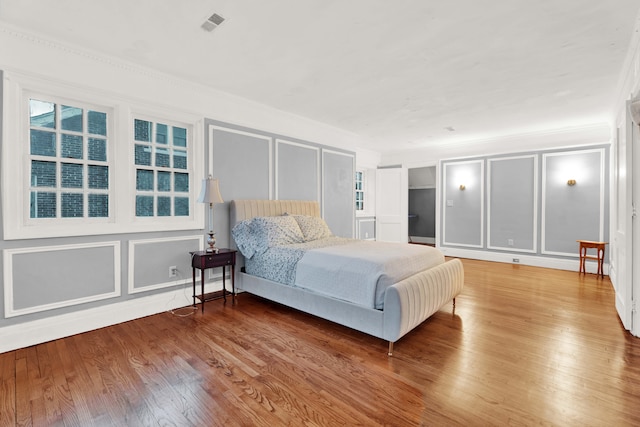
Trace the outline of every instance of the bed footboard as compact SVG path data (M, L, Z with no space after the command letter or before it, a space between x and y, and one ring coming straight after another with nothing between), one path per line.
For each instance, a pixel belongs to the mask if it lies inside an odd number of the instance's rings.
M464 272L462 262L458 259L453 259L428 270L416 274L395 284L386 290L384 308L384 322L383 339L393 343L421 323L446 304L454 299L462 290L464 282Z

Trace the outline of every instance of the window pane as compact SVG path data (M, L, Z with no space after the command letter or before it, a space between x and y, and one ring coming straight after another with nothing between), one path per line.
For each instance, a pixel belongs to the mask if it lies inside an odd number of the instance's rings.
M187 169L187 155L186 151L176 150L175 149L173 156L173 167L177 169Z
M106 144L106 140L102 139L94 138L88 138L88 159L95 161L107 161Z
M189 181L188 179L189 175L184 173L175 173L174 176L174 191L179 192L188 192L189 190Z
M56 218L56 194L51 192L38 192L32 191L30 197L30 218Z
M156 151L156 166L159 167L169 167L170 165L170 157L169 150L164 148L157 148Z
M56 162L51 162L35 161L35 160L31 162L31 185L35 187L56 187Z
M173 127L173 145L175 146L182 147L186 147L187 143L187 133L186 129L178 127Z
M61 157L65 158L82 159L83 157L83 140L82 136L71 135L67 134L61 134Z
M61 129L78 132L83 132L83 110L80 108L62 105L61 110Z
M84 194L80 193L63 193L61 201L61 216L67 218L75 218L84 216L83 200Z
M134 119L134 130L135 134L134 137L136 141L151 142L152 128L152 123L144 120Z
M88 168L88 187L92 189L109 189L109 171L107 166L89 165Z
M83 188L83 165L77 164L61 163L61 180L63 188Z
M142 145L135 145L135 164L138 165L151 166L151 147Z
M160 216L171 216L171 198L169 197L158 197L158 210L157 215Z
M88 203L89 201L88 210L89 210L88 215L90 217L108 217L108 195L104 194L88 194Z
M175 216L189 216L189 198L185 197L176 197L175 200Z
M153 186L154 180L153 171L147 170L138 169L136 172L136 189L146 191L153 191Z
M156 127L156 142L160 144L167 144L168 140L168 126L163 124L157 124Z
M55 105L54 103L30 99L30 125L34 127L42 127L54 129L56 120L55 113Z
M171 190L171 173L169 172L158 171L157 174L157 191L162 191L166 192Z
M52 156L56 157L56 134L53 132L40 131L34 130L30 130L30 151L32 155Z
M138 195L136 198L136 216L153 216L153 196L142 196Z
M93 111L88 111L88 132L91 134L98 135L107 136L107 114L105 113Z

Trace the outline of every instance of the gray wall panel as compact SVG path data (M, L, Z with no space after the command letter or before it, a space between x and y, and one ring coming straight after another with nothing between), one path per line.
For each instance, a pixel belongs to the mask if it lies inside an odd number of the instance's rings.
M88 248L67 249L28 253L14 254L12 258L13 278L13 307L17 310L105 294L114 291L114 252L113 247L94 247Z
M319 150L315 147L293 144L282 141L276 141L276 150L277 198L281 200L311 200L320 201L319 188Z
M228 247L230 240L228 210L229 212L229 202L234 199L270 199L271 163L271 137L235 132L231 129L227 130L213 129L213 139L210 143L213 157L212 162L212 175L219 180L219 184L221 195L225 203L214 205L214 228L218 247ZM209 212L206 205L206 214L208 219ZM204 227L209 228L207 221Z
M488 170L489 176L488 189L488 246L494 248L523 250L535 252L537 239L536 234L536 199L537 165L535 155L521 158L489 159L488 164Z
M604 234L602 227L605 219L601 215L601 209L604 198L603 163L604 159L602 150L595 151L557 153L544 155L543 160L544 187L543 212L543 252L577 254L577 239L590 240L600 240ZM567 185L567 179L575 179L577 184L573 186Z
M444 196L443 207L444 213L443 217L444 225L444 244L478 247L483 247L483 230L484 170L483 166L484 160L445 163L443 174ZM463 183L466 187L463 191L458 187Z
M375 233L375 218L373 217L368 218L362 217L356 220L357 225L358 229L358 238L364 240L368 239L369 240L375 240L376 236Z
M325 220L334 234L343 237L354 237L354 215L355 206L354 193L355 157L352 155L347 155L331 151L323 150L322 156L323 170L323 215ZM352 218L348 222L347 218Z
M133 288L140 288L184 279L188 279L192 278L191 259L189 252L199 250L199 242L194 239L184 240L168 241L164 242L138 243L134 246L134 265L129 267L134 269L134 279ZM176 266L178 269L178 276L170 278L168 268L159 268L158 265L165 266Z

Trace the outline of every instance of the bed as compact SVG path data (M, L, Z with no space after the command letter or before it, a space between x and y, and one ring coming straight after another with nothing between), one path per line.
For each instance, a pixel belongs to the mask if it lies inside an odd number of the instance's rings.
M464 280L463 264L457 259L446 261L438 249L420 245L368 242L333 237L321 218L318 203L313 201L235 200L230 203L230 224L232 243L242 254L239 265L245 264L236 275L236 289L262 297L388 341L388 356L392 355L394 343L448 303L455 305L455 297L462 291ZM379 269L373 261L384 252L390 252L390 260L381 261L385 268ZM338 265L337 271L319 274L318 270L331 265ZM361 283L376 280L373 290ZM275 271L266 272L268 266L276 266ZM288 263L294 265L293 274L290 267L282 267ZM325 290L323 281L331 289Z

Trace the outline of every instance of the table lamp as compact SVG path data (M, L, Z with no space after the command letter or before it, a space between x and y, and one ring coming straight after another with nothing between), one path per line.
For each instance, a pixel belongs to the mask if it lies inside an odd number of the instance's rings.
M210 174L207 179L203 179L201 191L199 196L196 202L203 203L209 203L209 229L207 242L209 246L206 250L207 252L218 253L218 248L215 247L216 240L215 239L215 234L213 231L213 207L214 203L223 203L219 188L219 183L218 179L214 179Z

